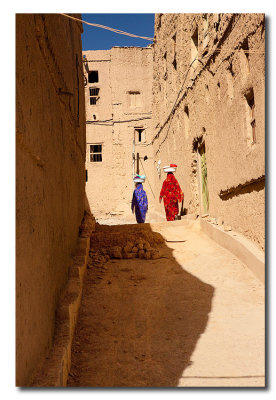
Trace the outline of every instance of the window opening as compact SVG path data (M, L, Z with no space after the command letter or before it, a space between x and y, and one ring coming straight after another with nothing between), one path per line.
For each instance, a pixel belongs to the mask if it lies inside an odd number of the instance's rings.
M240 59L242 71L243 73L247 74L250 72L249 59L249 47L248 38L246 38L242 44L241 48L242 50L242 52L240 56L241 57Z
M191 38L191 62L193 62L192 67L194 69L195 69L198 63L198 61L199 60L195 59L198 55L198 27L197 27L194 32Z
M217 82L218 94L218 98L220 101L221 95L221 86L219 81Z
M243 43L241 47L243 50L248 61L249 57L249 49L248 38L246 38Z
M187 105L184 107L184 111L187 115L188 118L189 116L189 109Z
M201 184L201 205L203 214L207 214L209 210L209 195L208 188L207 171L206 152L205 148L205 144L203 141L203 144L198 148L198 152L200 164L199 165L201 169L201 174L200 178Z
M198 29L197 27L193 35L192 36L192 40L195 47L198 52Z
M187 104L184 108L184 134L186 139L188 138L189 134L189 109Z
M230 69L227 69L226 79L227 81L227 87L228 95L230 102L233 98L234 94L233 79L233 76L230 71Z
M98 71L90 71L88 74L88 82L91 83L95 83L99 82Z
M208 23L208 14L203 14L203 48L205 48L208 44L209 40ZM207 52L206 50L204 55L206 55L208 51Z
M173 63L172 63L174 67L175 70L177 70L177 63L176 58L174 58Z
M138 143L144 142L145 140L145 129L141 128L136 128L135 130L137 139L138 141Z
M245 96L247 101L250 118L250 122L251 130L252 138L251 136L252 141L251 144L257 143L256 142L256 133L255 129L256 125L255 114L255 107L254 92L252 88L246 93L246 95Z
M229 66L227 68L230 72L233 78L235 75L235 73L234 73L232 61L230 63L229 61Z
M99 100L100 96L99 98L99 90L101 89L97 88L89 88L90 100L90 105L96 105Z
M141 106L141 100L140 91L129 91L129 103L130 107L134 107Z
M102 145L100 144L92 144L94 145L89 145L89 158L90 162L102 162Z

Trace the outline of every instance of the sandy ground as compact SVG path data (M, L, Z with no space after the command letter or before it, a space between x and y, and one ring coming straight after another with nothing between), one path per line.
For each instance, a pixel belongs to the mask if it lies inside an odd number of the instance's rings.
M103 266L89 269L86 276L82 302L73 345L71 370L67 386L116 387L173 387L180 386L197 387L218 386L239 387L264 386L264 287L240 261L229 252L216 244L200 231L197 224L178 226L172 223L153 225L153 230L162 234L167 240L166 245L162 245L162 258L157 260L111 260Z
M96 218L96 220L99 224L103 225L107 225L111 226L118 225L133 224L137 225L135 214L130 214L128 217L124 216L120 218L119 216L115 215L111 217L110 216L105 218ZM151 223L164 222L166 221L165 212L164 213L160 213L155 211L151 211L146 214L146 223Z

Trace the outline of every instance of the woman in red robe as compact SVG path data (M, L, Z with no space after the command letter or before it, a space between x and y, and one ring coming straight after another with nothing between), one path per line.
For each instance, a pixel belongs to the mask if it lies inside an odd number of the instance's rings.
M179 211L178 202L182 202L184 199L184 195L177 180L172 172L168 172L167 177L163 183L162 188L160 194L159 201L161 204L163 198L167 221L174 221L176 216ZM165 167L170 170L175 170L176 166L175 164L171 164L170 167ZM165 171L166 173L166 169L164 167Z

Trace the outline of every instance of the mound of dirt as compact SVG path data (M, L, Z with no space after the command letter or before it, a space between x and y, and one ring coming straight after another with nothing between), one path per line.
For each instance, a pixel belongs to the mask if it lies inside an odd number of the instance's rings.
M103 265L111 258L118 259L126 259L137 258L149 260L160 258L160 253L158 248L166 241L160 233L152 231L149 225L144 224L142 225L135 225L105 226L97 225L95 233L94 231L90 238L90 259L88 263L88 267Z

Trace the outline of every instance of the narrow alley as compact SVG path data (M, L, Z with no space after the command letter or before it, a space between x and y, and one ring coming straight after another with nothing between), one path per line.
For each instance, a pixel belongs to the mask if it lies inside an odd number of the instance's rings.
M264 386L264 293L263 286L245 266L234 256L211 240L200 230L198 221L180 221L176 223L162 223L143 226L144 231L152 230L154 234L161 233L165 240L161 247L160 259L151 260L139 259L111 259L105 263L95 263L88 269L84 285L82 302L72 348L72 365L67 386L113 387L208 386ZM110 227L99 226L97 232L104 234L106 244L110 241L112 235L119 235L122 242L127 233L137 231L141 237L141 227L136 225L122 225Z
M16 379L16 387L261 387L266 388L265 363L265 234L265 47L266 29L264 13L235 13L49 14L16 14Z

